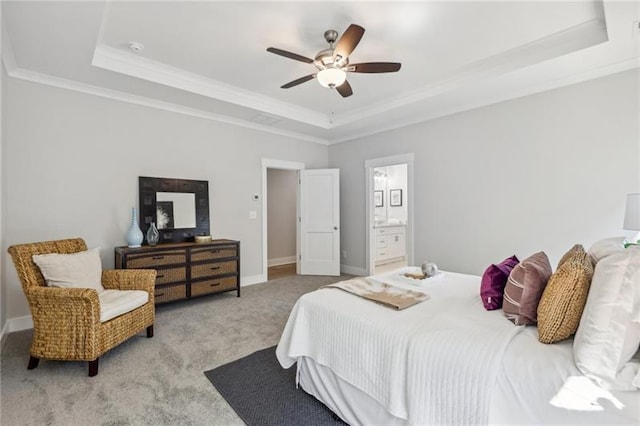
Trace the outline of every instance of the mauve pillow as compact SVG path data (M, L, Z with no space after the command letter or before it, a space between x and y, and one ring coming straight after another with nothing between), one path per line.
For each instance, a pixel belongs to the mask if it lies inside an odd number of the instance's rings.
M504 289L511 270L520 262L515 255L497 264L491 264L485 271L482 276L480 293L483 304L486 310L492 310L501 309L503 302L503 297Z
M536 324L537 320L537 310L539 302L545 287L551 275L552 271L548 256L543 252L538 252L529 257L514 267L509 276L504 292L503 309L505 316L517 325L523 325Z

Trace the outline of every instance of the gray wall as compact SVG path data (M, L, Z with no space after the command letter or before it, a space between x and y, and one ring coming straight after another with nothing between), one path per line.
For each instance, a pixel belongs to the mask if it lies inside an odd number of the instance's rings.
M6 297L7 289L4 263L7 255L3 249L0 255L0 333L4 338L4 328L7 320L6 303ZM0 66L0 166L3 164L3 154L5 137L4 114L5 109L3 104L5 103L3 93L6 77L4 66ZM0 167L0 237L0 242L4 242L5 237L4 228L4 205L3 196L5 179L3 178L4 172L4 167ZM0 14L0 33L2 29L1 14ZM1 43L1 35L0 40Z
M272 260L295 257L296 253L296 202L297 180L297 172L290 170L267 169L267 191L268 197L267 201L268 239L268 253L269 265Z
M328 147L216 122L186 116L8 78L3 89L5 134L2 157L3 188L2 197L5 231L2 243L2 253L10 244L79 236L85 238L89 247L100 247L104 266L111 268L114 262L113 247L125 244L125 234L130 222L130 208L138 204L137 176L172 177L210 181L211 230L216 238L230 238L241 240L241 268L243 277L260 275L262 271L261 203L252 200L252 194L261 193L262 157L305 163L307 168L325 168L328 162ZM29 311L11 261L5 257L6 276L2 286L6 291L7 319L28 315ZM250 210L257 211L257 219L249 219Z
M515 253L522 258L542 249L548 254L554 266L559 257L575 243L588 245L599 238L625 234L622 227L626 193L640 191L639 70L633 70L604 78L486 107L332 146L328 149L330 166L341 169L341 249L347 251L347 266L365 268L365 159L415 152L414 204L415 262L427 259L435 261L442 269L479 274L490 264Z
M640 192L639 74L636 70L435 120L346 143L326 147L279 136L8 78L2 82L1 212L2 245L0 321L30 314L6 249L10 244L82 235L90 247L101 246L104 267L113 267L113 246L123 245L131 207L137 205L137 179L139 175L210 180L212 234L242 240L242 276L258 276L261 272L261 205L250 197L261 190L261 157L306 163L306 168L340 167L341 171L342 249L347 251L346 266L365 268L364 160L411 152L415 152L415 260L432 259L444 269L480 274L487 264L513 254L523 257L544 249L554 261L574 243L588 244L601 237L625 234L621 229L626 192ZM250 209L259 212L256 220L247 219Z

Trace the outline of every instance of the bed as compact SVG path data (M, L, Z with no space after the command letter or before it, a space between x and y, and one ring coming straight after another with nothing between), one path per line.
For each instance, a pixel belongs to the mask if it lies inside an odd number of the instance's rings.
M405 272L416 273L419 269L409 267L370 279L426 293L429 299L403 310L396 311L338 289L325 288L303 295L293 308L276 351L277 358L285 369L297 364L298 383L305 391L318 399L348 424L640 424L640 392L606 391L580 373L574 363L571 339L552 345L539 344L536 327L516 326L505 318L501 310L486 311L478 295L481 277L442 271L438 276L420 282L406 277Z

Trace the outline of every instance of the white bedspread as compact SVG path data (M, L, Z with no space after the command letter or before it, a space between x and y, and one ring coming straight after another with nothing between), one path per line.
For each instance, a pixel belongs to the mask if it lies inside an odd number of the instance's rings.
M505 348L511 339L523 329L507 321L500 311L487 312L482 307L478 296L480 279L473 276L446 272L441 276L418 285L419 290L429 294L431 299L402 311L393 311L340 290L322 289L302 296L293 308L276 351L278 359L283 367L288 368L300 357L305 356L329 368L339 377L371 396L395 416L414 424L434 423L463 424L488 422L491 395ZM379 278L391 284L416 289L415 284L396 273Z

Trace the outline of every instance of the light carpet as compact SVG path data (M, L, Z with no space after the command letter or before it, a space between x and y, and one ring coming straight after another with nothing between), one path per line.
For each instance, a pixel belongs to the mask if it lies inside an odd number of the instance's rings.
M10 334L2 351L0 367L0 424L7 425L132 425L242 425L242 421L202 373L277 343L290 311L298 297L318 287L352 277L308 277L295 276L282 278L243 288L239 299L234 292L157 306L154 338L147 339L143 332L101 356L99 374L92 378L87 377L87 363L81 362L41 361L38 369L26 370L32 331L27 330Z

